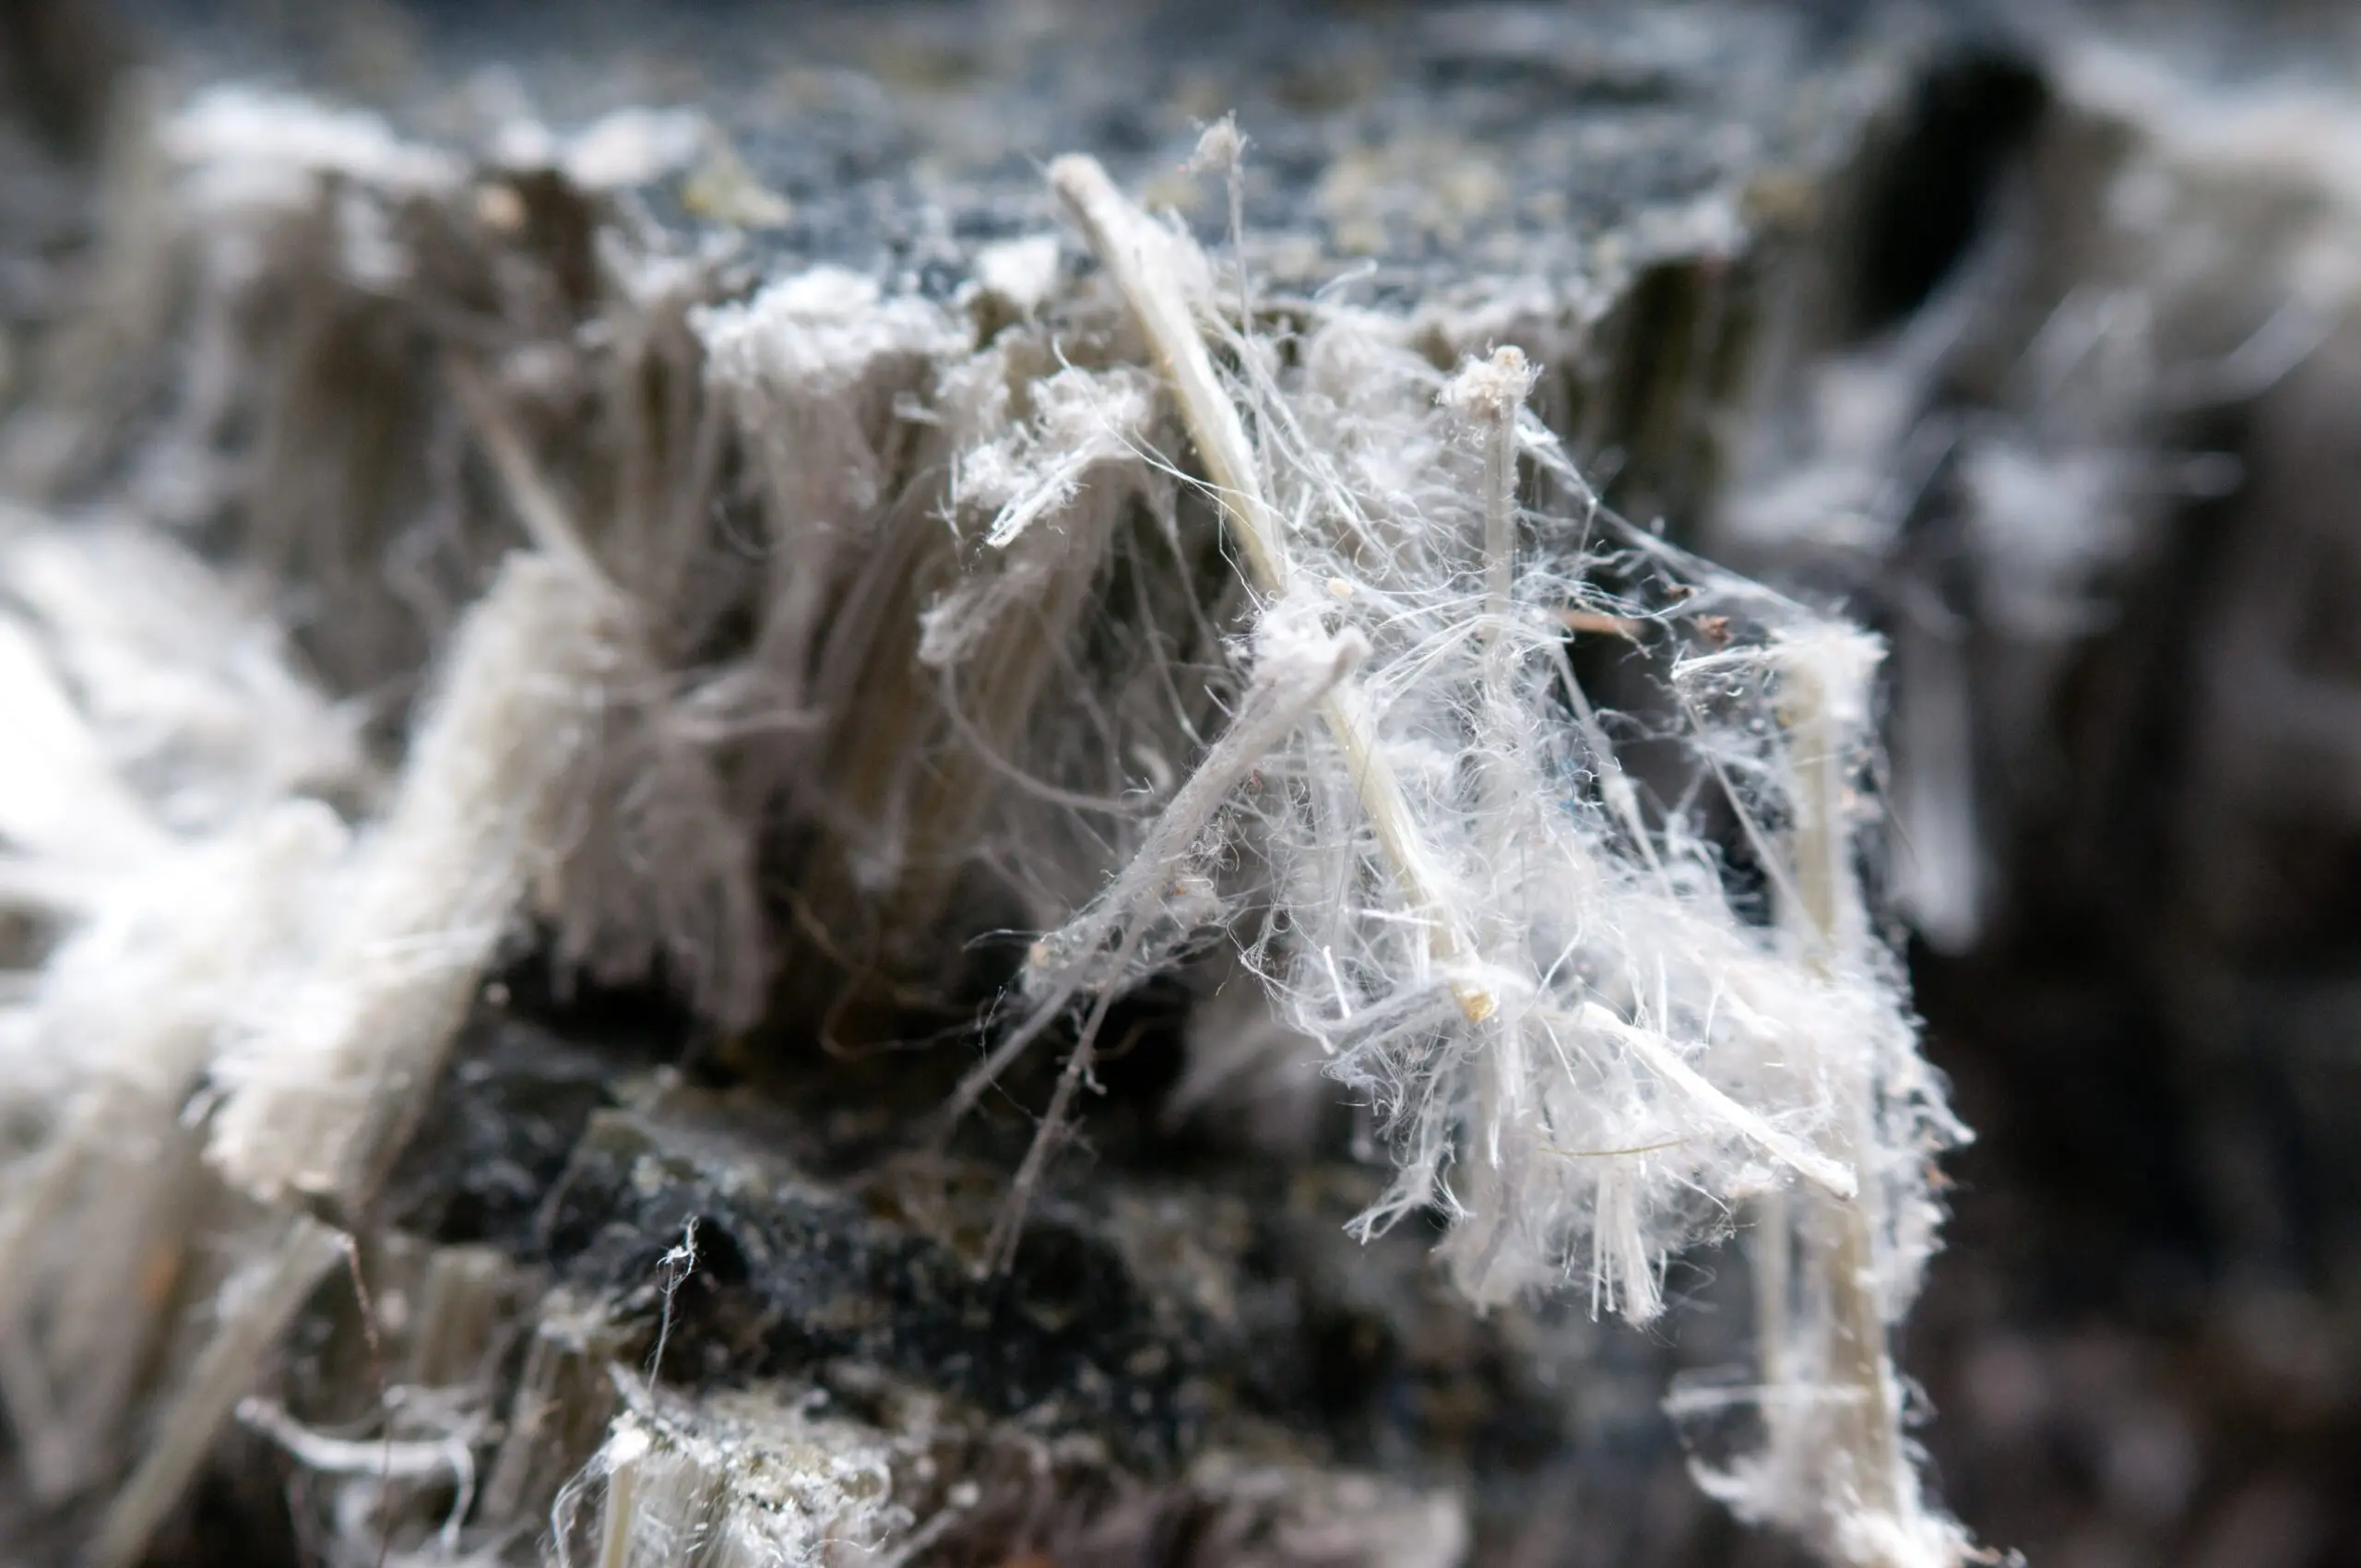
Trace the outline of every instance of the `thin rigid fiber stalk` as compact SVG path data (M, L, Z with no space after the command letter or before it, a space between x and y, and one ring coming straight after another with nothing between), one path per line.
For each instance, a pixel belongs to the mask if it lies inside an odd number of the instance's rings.
M1496 722L1513 707L1513 651L1502 636L1513 612L1517 522L1517 419L1533 377L1522 350L1503 345L1489 360L1469 362L1439 398L1479 435L1482 445L1482 558L1485 586L1478 636L1483 647L1480 694L1484 723ZM1464 1284L1477 1300L1490 1300L1489 1281L1514 1202L1505 1189L1501 1129L1533 1113L1525 1018L1513 1007L1485 1019L1483 1047L1476 1052L1477 1139L1467 1165L1465 1218L1454 1225L1448 1247ZM1496 865L1516 853L1505 826L1513 818L1517 781L1498 750L1487 750L1481 756L1481 791L1488 825L1484 852ZM1477 935L1488 958L1496 959L1514 940L1509 922L1496 908L1480 916Z
M1901 1425L1903 1406L1878 1289L1880 1186L1870 1174L1876 1150L1877 1068L1864 1059L1841 1092L1847 1102L1830 1135L1843 1144L1831 1153L1863 1174L1862 1189L1850 1199L1808 1191L1790 1200L1805 1218L1809 1262L1827 1301L1822 1369L1831 1422L1795 1433L1807 1442L1831 1445L1806 1460L1823 1496L1815 1501L1831 1538L1823 1544L1837 1559L1869 1568L1929 1568L1958 1560L1963 1543L1954 1526L1926 1515ZM1844 825L1854 737L1850 712L1860 707L1873 657L1857 637L1837 647L1818 638L1790 644L1782 651L1783 703L1794 768L1791 913L1804 963L1823 977L1833 977L1861 920L1851 900L1850 837ZM1794 1416L1790 1347L1765 1343L1765 1379L1775 1411ZM1786 1301L1765 1313L1765 1334L1787 1333ZM1786 1269L1773 1269L1765 1287L1783 1287ZM1787 1224L1786 1203L1763 1218ZM1786 1247L1786 1237L1774 1234L1764 1249Z
M296 991L231 1075L237 1087L213 1126L211 1159L234 1184L269 1203L300 1194L358 1207L419 1110L499 942L561 844L566 786L593 744L594 702L618 636L616 607L580 562L538 552L515 554L455 634L439 696L421 725L387 812L355 849L338 918Z
M1286 597L1293 579L1278 518L1266 499L1244 422L1218 380L1167 248L1172 242L1117 190L1099 163L1086 155L1069 155L1053 161L1049 176L1137 318L1172 391L1259 596L1270 602ZM1466 975L1448 972L1473 963L1476 948L1463 920L1442 892L1443 881L1412 816L1401 782L1378 747L1374 722L1357 683L1341 681L1321 703L1321 715L1339 747L1364 810L1411 908L1421 915L1429 953L1446 972L1453 995L1471 1024L1490 1016L1498 1004L1490 991Z

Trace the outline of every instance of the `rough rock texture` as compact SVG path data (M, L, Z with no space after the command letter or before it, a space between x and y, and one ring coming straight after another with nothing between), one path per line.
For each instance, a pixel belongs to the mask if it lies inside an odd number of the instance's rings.
M1332 289L1410 313L1437 367L1510 340L1545 368L1533 405L1626 516L1886 631L1891 892L1934 1044L1983 1140L1954 1164L1956 1235L1904 1351L1941 1416L1924 1431L1947 1503L1986 1539L2047 1562L2329 1566L2361 1550L2338 1455L2359 1440L2354 949L2353 360L2361 109L2343 87L2251 76L2332 40L2334 18L2234 20L2132 7L2001 18L1847 6L191 6L12 7L0 146L0 488L54 511L129 510L273 576L298 647L382 745L407 722L419 661L516 540L446 367L492 363L535 457L578 512L756 536L769 434L803 439L792 401L720 410L692 316L818 263L911 308L903 356L858 389L875 493L946 462L922 374L935 334L989 342L1088 279L1079 251L1021 247L1058 228L1039 161L1079 148L1219 243L1230 221L1220 180L1182 175L1204 121L1233 109L1250 139L1241 217L1262 310ZM357 1264L289 1275L308 1296L142 1547L155 1562L578 1562L1524 1565L1782 1561L1693 1494L1659 1402L1667 1372L1740 1359L1744 1262L1730 1251L1674 1266L1689 1311L1650 1334L1592 1322L1578 1299L1470 1311L1447 1287L1416 1223L1363 1246L1343 1229L1383 1185L1364 1115L1309 1080L1205 1092L1186 1042L1211 980L1157 981L1121 1002L1093 1099L1003 1277L978 1272L1056 1063L1021 1067L949 1138L936 1124L1021 944L975 933L1037 926L1012 885L910 851L876 781L904 746L954 756L915 820L1029 820L932 730L923 694L863 687L876 706L818 760L831 806L760 842L760 919L795 935L768 991L551 924L504 947L383 1185L326 1215L361 1238ZM173 1311L139 1385L167 1391L199 1360L232 1260L299 1253L227 1190L204 1189L152 1288ZM65 1561L103 1535L110 1487L45 1497L25 1430L0 1504L29 1559ZM269 147L208 84L255 81L383 113ZM752 612L740 581L682 581L674 671L739 649ZM1208 507L1184 499L1177 593L1221 608ZM1616 628L1584 628L1572 651L1598 691L1644 674ZM855 550L828 570L912 643L918 606L877 589ZM1043 673L1011 660L1011 745ZM149 1451L150 1397L109 1464Z

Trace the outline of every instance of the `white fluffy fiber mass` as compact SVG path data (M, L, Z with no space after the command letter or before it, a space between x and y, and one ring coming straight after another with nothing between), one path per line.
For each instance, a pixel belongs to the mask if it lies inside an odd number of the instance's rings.
M1473 1303L1562 1289L1642 1323L1663 1311L1667 1260L1750 1223L1759 1240L1765 1448L1708 1484L1848 1563L1937 1565L1966 1550L1919 1502L1884 1331L1909 1305L1935 1234L1928 1162L1961 1134L1921 1060L1896 967L1862 905L1854 848L1877 814L1868 783L1875 642L1608 516L1524 399L1535 372L1514 350L1438 369L1401 317L1327 299L1293 302L1282 337L1184 236L1133 211L1086 161L1052 171L1103 268L1069 291L1075 352L1030 317L982 342L959 312L823 268L731 303L678 291L655 304L694 335L712 417L742 442L765 528L749 643L716 668L694 665L704 553L746 545L682 529L688 508L570 517L499 408L523 377L454 382L520 547L435 647L432 683L388 780L365 763L349 712L314 692L221 578L151 529L9 517L0 537L0 713L44 741L0 761L0 894L25 931L0 1007L14 1150L0 1194L6 1393L22 1425L76 1349L71 1302L125 1293L137 1257L51 1255L74 1215L137 1231L169 1194L97 1174L194 1169L201 1130L215 1170L254 1199L364 1202L500 943L541 917L563 960L612 980L659 972L711 1017L751 1022L779 941L752 897L755 849L780 823L834 849L824 894L927 930L945 918L954 875L992 868L1040 928L997 1049L965 1094L1067 1016L1081 1035L1000 1239L1006 1246L1086 1081L1094 1036L1115 996L1226 935L1273 998L1269 1049L1311 1051L1381 1114L1399 1171L1364 1230L1428 1210L1448 1218L1443 1260ZM183 126L192 194L226 228L311 189L230 168L281 157L217 101ZM1601 710L1578 679L1568 630L1626 641L1655 678L1627 712ZM448 171L349 134L348 174L437 184ZM1216 517L1235 577L1192 578L1191 530ZM169 575L172 614L133 613L129 596ZM221 1098L207 1129L183 1110L202 1083ZM59 1486L100 1464L65 1454Z

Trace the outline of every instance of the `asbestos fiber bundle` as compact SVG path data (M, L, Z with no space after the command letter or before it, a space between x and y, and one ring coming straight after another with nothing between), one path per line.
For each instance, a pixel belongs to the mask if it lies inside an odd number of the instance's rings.
M1937 1157L1966 1136L1922 1056L1884 891L1883 641L1848 618L1821 565L1884 448L1830 424L1762 453L1724 428L1821 361L1842 268L1931 29L1693 7L1225 22L1159 65L1190 18L1014 6L757 17L586 9L577 59L513 16L331 7L308 33L140 12L165 67L117 86L78 308L23 335L40 359L0 437L0 1379L30 1540L82 1560L768 1564L1578 1562L1535 1503L1620 1374L1598 1319L1679 1320L1685 1261L1743 1233L1746 1330L1721 1329L1731 1368L1670 1395L1704 1490L1833 1564L1943 1568L1977 1553L1922 1485L1909 1393L1889 1349L1937 1243ZM1977 918L1952 877L1900 884L1930 937ZM2050 493L1995 443L1964 470L1979 494ZM1414 1395L1362 1386L1340 1348L1381 1335ZM1926 767L1901 781L1935 851L1963 841ZM1699 543L1784 576L1797 598L1703 559ZM1106 79L1055 32L1097 29Z

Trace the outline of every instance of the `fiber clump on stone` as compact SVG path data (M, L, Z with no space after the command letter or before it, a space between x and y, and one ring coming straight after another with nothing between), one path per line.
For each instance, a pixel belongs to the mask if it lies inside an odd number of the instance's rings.
M172 433L219 552L310 610L299 635L320 677L278 646L149 690L181 654L77 629L44 557L87 525L30 518L0 537L0 702L48 726L49 760L0 769L1 894L45 924L4 1039L53 1082L0 1196L0 1240L33 1264L0 1292L0 1388L22 1428L63 1434L42 1462L60 1496L117 1473L135 1369L99 1363L70 1421L51 1411L86 1300L127 1301L175 1201L229 1213L267 1262L269 1323L225 1307L152 1423L113 1550L129 1562L304 1293L370 1218L452 1052L503 968L532 954L554 988L646 985L733 1045L784 1017L833 1051L1003 980L983 1052L931 1125L942 1144L1035 1051L1062 1051L1039 1124L970 1260L979 1274L1014 1270L1095 1087L1112 1013L1156 982L1231 972L1270 1002L1222 1002L1264 1063L1201 1028L1183 1097L1320 1064L1365 1109L1394 1165L1356 1236L1437 1216L1449 1278L1478 1311L1560 1293L1642 1324L1666 1312L1673 1260L1745 1228L1755 1243L1762 1375L1740 1391L1679 1396L1753 1409L1761 1445L1701 1479L1738 1510L1861 1568L1939 1568L1966 1556L1964 1534L1922 1501L1886 1336L1912 1301L1936 1231L1930 1161L1963 1136L1917 1048L1899 973L1861 894L1859 842L1877 819L1869 706L1881 647L1871 636L1691 556L1607 510L1533 410L1543 346L1498 343L1442 365L1426 322L1335 290L1262 305L1243 252L1242 137L1217 125L1199 161L1231 179L1232 277L1080 156L1048 170L1096 265L1030 234L948 301L823 264L753 287L715 257L635 248L619 225L582 262L611 320L527 345L483 328L419 354L411 399L368 403L370 421L435 447L440 485L354 497L351 453L274 447L251 473L200 459L231 425L227 365L248 354L279 369L293 399L338 357L254 315L252 293L321 244L320 325L383 353L413 285L420 338L483 298L559 311L506 205L477 198L433 283L393 210L499 174L399 143L379 124L275 99L216 93L172 123L177 233L212 269L177 343L195 394ZM551 1515L561 1561L897 1562L956 1521L910 1503L897 1456L856 1424L777 1408L706 1428L600 1364L576 1381L611 1420ZM361 1488L360 1439L322 1438L268 1401L242 1407L297 1462ZM1584 683L1585 637L1628 644L1645 673L1608 706ZM474 1479L467 1436L402 1440L416 1473ZM1418 1500L1420 1552L1442 1562L1465 1544L1456 1516ZM186 1193L136 1179L110 1140L135 1127ZM107 1343L136 1360L164 1330L162 1288ZM463 1503L409 1530L419 1551L457 1550ZM136 1018L113 1016L89 966L136 992ZM113 1245L65 1256L54 1237L87 1221ZM69 856L59 822L79 814L103 852ZM216 593L215 569L174 555L170 569ZM381 704L368 725L314 683ZM70 1026L71 1064L34 1062ZM975 955L1021 950L1013 978Z

